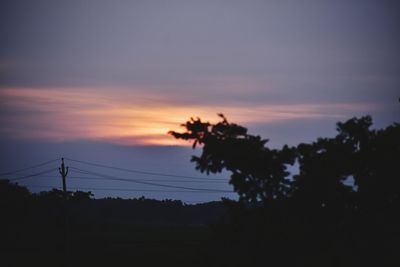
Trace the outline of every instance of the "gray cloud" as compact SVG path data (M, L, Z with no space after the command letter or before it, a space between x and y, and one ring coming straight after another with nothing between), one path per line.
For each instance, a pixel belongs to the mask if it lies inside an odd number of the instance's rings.
M203 97L210 91L230 94L231 90L225 86L218 88L220 84L231 84L238 77L252 82L242 84L242 94L254 101L285 98L289 101L304 101L308 99L327 101L357 100L358 96L364 101L380 99L386 101L385 96L392 95L399 87L399 19L397 15L400 6L393 1L349 1L345 2L295 1L281 2L277 1L113 1L1 1L1 32L3 42L0 46L0 86L60 87L65 86L145 86L154 90L171 90L191 94L204 89Z

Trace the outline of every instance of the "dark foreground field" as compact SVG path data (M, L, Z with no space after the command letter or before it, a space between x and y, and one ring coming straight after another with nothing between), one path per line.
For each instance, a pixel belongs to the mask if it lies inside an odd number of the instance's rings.
M1 236L1 266L158 266L162 265L181 266L203 266L217 264L223 249L214 242L212 226L221 220L227 211L221 202L193 205L186 205L178 201L161 201L141 199L129 200L116 199L88 200L70 200L67 204L60 198L49 199L42 196L35 199L31 197L25 201L20 199L9 200L7 206L2 205Z
M21 237L24 232L15 233L15 240L19 244L13 244L6 250L7 266L65 266L63 262L67 262L67 266L162 266L166 265L193 266L203 266L212 265L217 258L212 254L219 252L210 245L210 234L208 228L203 226L126 226L116 225L112 226L96 227L98 229L70 229L68 250L64 251L65 244L59 229L33 229L26 235Z
M59 190L33 195L24 188L0 180L0 266L168 266L326 266L330 267L399 266L399 218L397 210L398 204L364 212L340 214L329 212L324 208L314 209L303 209L295 202L280 202L260 208L256 206L244 208L238 203L229 201L187 205L179 201L169 200L160 201L141 198L137 199L91 199L90 194L83 192L70 193L67 198Z

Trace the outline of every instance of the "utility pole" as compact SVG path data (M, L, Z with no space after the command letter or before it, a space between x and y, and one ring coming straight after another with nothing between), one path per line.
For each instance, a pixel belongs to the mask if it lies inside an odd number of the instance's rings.
M62 158L61 168L60 166L59 171L62 177L63 188L64 196L65 200L67 197L66 180L66 177L68 173L68 167L65 167L64 160L64 158Z
M70 244L69 237L69 231L68 214L68 210L67 205L68 197L66 185L66 179L68 172L68 167L65 167L64 160L64 158L62 158L61 166L59 169L59 173L61 174L63 187L63 194L64 202L63 200L64 212L64 220L65 218L64 225L65 229L64 230L64 240L65 244L64 249L64 266L67 267L69 266L69 259L68 261L69 255L69 242Z

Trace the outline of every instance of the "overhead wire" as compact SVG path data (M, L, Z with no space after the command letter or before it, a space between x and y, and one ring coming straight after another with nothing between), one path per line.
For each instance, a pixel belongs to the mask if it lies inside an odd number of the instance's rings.
M85 161L68 158L64 158L67 160L74 162L93 166L98 167L111 169L121 171L134 173L147 175L158 176L166 177L181 178L191 179L202 180L210 180L214 181L216 180L227 181L227 179L220 178L216 178L198 177L194 176L178 175L165 173L157 172L153 172L134 169L131 169L123 168L107 165Z
M151 182L157 182L176 183L221 183L225 184L227 182L221 181L202 181L182 180L175 180L157 179L138 179L141 180ZM92 180L108 180L105 178L98 177L78 176L68 176L68 179L73 179ZM40 177L47 178L55 178L55 176L47 175L43 175Z
M13 178L7 178L7 180L12 181L14 181L26 179L38 176L40 175L49 173L55 170L58 170L55 168L51 168L53 169L50 169L37 173L29 175Z
M111 180L115 180L120 181L129 182L154 186L170 188L180 189L198 191L207 191L224 192L224 193L228 192L232 192L233 191L225 190L212 189L202 188L197 188L181 186L169 185L162 184L133 179L129 179L123 178L107 175L100 174L95 172L89 171L74 167L70 166L71 171L72 170L79 171L84 173L106 178Z
M115 191L153 192L178 193L234 193L233 191L216 189L188 187L184 186L155 183L153 182L160 182L169 183L173 182L180 183L184 182L199 183L210 183L227 182L227 179L209 178L179 175L128 169L111 166L66 158L64 158L70 161L93 166L106 168L121 171L146 175L191 179L187 180L147 179L130 179L108 175L107 175L70 166L70 169L78 173L96 176L97 177L77 176L68 176L72 179L77 179L110 180L128 182L166 188L177 189L179 190L146 189L120 188L109 188L87 187L69 187L72 189ZM24 171L44 166L53 162L60 160L60 158L50 160L45 162L9 172L0 173L0 176L9 176ZM6 180L15 181L36 177L40 175L43 177L54 177L56 176L43 175L57 170L57 168L52 168L37 173L29 174L13 178L8 178ZM46 186L30 185L32 187L55 188L51 186Z
M21 172L27 170L37 168L51 163L57 161L61 159L59 158L51 160L45 162L30 166L25 168L19 169L12 171L1 173L0 172L0 176L8 175L12 175L12 174Z
M69 187L69 189L76 190L90 190L111 191L123 191L132 192L130 191L137 192L152 192L173 193L221 193L219 192L206 192L194 191L180 190L176 190L146 189L142 189L122 188L109 188L89 187ZM53 188L58 189L56 188L61 188L61 186L53 186L37 185L33 185L30 187L39 188ZM235 192L231 192L229 193L233 193Z

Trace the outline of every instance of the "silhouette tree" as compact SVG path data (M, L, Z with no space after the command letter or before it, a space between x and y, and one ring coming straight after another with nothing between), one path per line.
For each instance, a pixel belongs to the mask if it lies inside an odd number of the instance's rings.
M396 123L382 130L371 130L372 120L370 116L359 118L353 118L343 123L337 123L338 134L333 138L320 138L311 144L300 144L296 150L301 172L294 177L294 195L299 199L307 200L309 206L329 208L348 207L356 209L363 208L382 207L382 205L390 205L399 200L399 171L397 167L400 163L400 125ZM348 178L354 179L354 187L344 184Z
M30 198L30 193L26 187L20 186L16 183L12 183L8 180L0 180L0 213L1 217L0 224L8 222L8 223L13 222L13 223L17 222L26 216L27 211L29 207L28 202Z
M202 145L202 154L191 158L201 172L214 173L227 170L232 173L230 182L240 197L239 203L225 201L230 211L230 224L217 229L224 238L238 237L247 248L241 247L240 252L248 251L250 257L259 257L266 251L270 252L267 260L273 265L280 264L295 265L299 262L291 262L287 255L301 259L299 265L314 266L320 260L337 259L331 266L361 266L373 263L379 265L398 263L395 249L400 233L398 229L400 204L400 124L395 123L381 130L373 130L371 117L352 118L344 122L337 123L337 136L330 138L319 138L314 142L291 148L285 145L280 149L271 149L266 146L268 140L248 134L246 128L228 121L221 113L222 121L215 124L192 118L183 125L186 129L184 133L170 132L175 138L193 141L193 146ZM299 163L299 173L291 179L286 167L295 162Z
M230 182L233 186L235 191L239 194L241 201L252 203L260 202L265 203L269 200L280 199L284 198L289 192L291 183L288 177L287 164L294 164L294 159L295 155L294 150L285 145L281 150L267 148L266 143L269 141L260 137L248 134L246 128L233 123L229 123L223 114L219 114L222 120L214 125L207 122L202 122L199 118L190 120L183 125L187 131L182 133L172 131L169 133L176 138L193 141L193 149L198 145L203 145L202 153L199 157L193 156L192 161L196 163L196 168L202 172L211 173L218 173L225 169L232 173Z
M59 202L64 200L66 195L68 200L75 201L79 201L90 200L94 196L92 192L87 192L78 190L74 192L70 191L67 191L66 194L61 190L53 188L52 190L48 191L43 191L36 194L35 195L36 198L39 199L53 201L57 201Z
M399 171L398 167L400 163L400 124L396 123L382 130L371 130L372 120L370 116L358 118L353 118L345 122L336 123L338 134L332 138L320 138L316 141L309 144L300 144L296 147L290 148L286 145L279 149L271 149L266 146L268 139L263 139L259 136L248 134L246 128L236 124L228 122L224 115L219 114L222 120L215 124L204 122L199 118L192 118L183 125L187 130L182 133L171 131L170 134L179 139L189 140L193 142L193 149L198 145L203 145L201 156L192 156L192 160L196 165L196 169L208 173L217 173L225 169L232 173L230 182L242 201L255 203L260 202L266 203L271 200L293 198L306 202L309 207L323 208L351 206L355 208L361 205L380 205L384 203L388 204L399 199ZM291 179L287 170L288 165L293 165L296 160L299 164L300 172ZM354 179L354 186L347 183L350 179Z
M19 200L29 198L30 194L26 187L20 186L16 183L11 183L9 180L5 179L0 179L0 202L7 201Z

